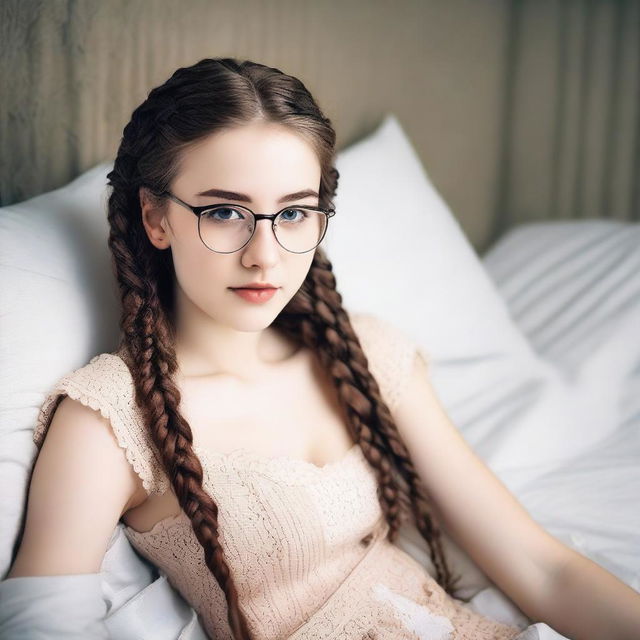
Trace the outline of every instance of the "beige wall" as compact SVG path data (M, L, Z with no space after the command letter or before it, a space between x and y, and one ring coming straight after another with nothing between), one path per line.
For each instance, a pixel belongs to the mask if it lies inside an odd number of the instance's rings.
M163 82L174 69L205 57L224 56L254 59L302 78L336 127L339 149L373 129L387 112L395 112L406 129L428 173L478 251L509 226L524 219L550 217L548 174L532 184L530 169L548 172L548 137L558 130L557 119L547 117L530 93L545 90L547 103L556 101L559 86L542 82L559 53L554 28L562 18L558 2L494 0L280 0L276 1L160 0L61 1L5 0L0 4L0 65L2 81L0 96L0 200L5 205L62 185L87 168L114 155L125 123L151 87ZM637 109L629 106L633 90L634 26L626 33L625 55L629 62L617 109L627 109L621 133L637 153ZM634 204L631 179L618 177L619 202L628 202L621 217L631 217ZM639 161L618 145L616 152L621 159L615 176L629 176ZM639 2L621 0L625 20L633 17ZM594 16L595 25L606 25L611 8Z

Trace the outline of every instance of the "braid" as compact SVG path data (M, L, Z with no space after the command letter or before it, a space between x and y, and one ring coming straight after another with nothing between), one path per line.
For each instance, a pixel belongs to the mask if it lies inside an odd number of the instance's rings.
M218 507L203 487L203 468L192 447L193 439L191 428L179 411L181 394L172 377L178 367L175 352L172 345L170 324L161 304L149 261L136 257L136 231L132 229L125 212L129 203L120 196L125 191L115 189L110 196L108 217L111 228L108 243L114 257L116 277L120 286L123 310L121 318L121 327L127 362L135 382L136 403L141 409L145 423L160 454L163 467L167 472L181 508L191 520L193 530L204 551L205 561L225 594L228 604L228 621L235 639L251 640L246 621L239 608L237 592L219 540ZM113 184L124 179L117 159L113 171L108 175Z
M406 511L410 509L417 527L427 541L438 583L452 596L461 576L452 577L442 546L441 532L428 507L429 503L423 484L395 425L389 409L382 397L377 382L369 370L366 355L342 305L342 297L336 289L336 282L331 263L322 250L318 247L305 286L306 295L300 295L289 304L301 316L295 321L300 327L300 336L306 344L314 349L331 378L342 403L347 409L349 430L377 475L380 487L379 494L381 506L389 524L388 538L393 542L406 516ZM400 489L392 472L394 465L408 487ZM294 324L292 317L280 322L291 329Z
M340 176L332 161L336 134L302 83L274 68L247 61L205 59L188 68L178 69L166 83L151 90L147 99L135 109L125 129L108 183L113 188L108 201L109 246L122 304L120 350L134 380L135 398L163 468L203 550L205 562L226 596L228 621L234 640L253 640L240 607L238 593L220 541L217 504L203 487L203 467L194 450L192 429L180 412L181 395L174 378L178 367L175 349L175 273L171 250L158 251L151 244L141 221L139 190L147 187L151 196L160 198L177 174L181 151L207 134L258 118L284 123L305 137L316 151L321 164L320 205L329 206ZM404 518L412 514L423 537L427 540L439 583L450 593L453 586L441 544L439 529L432 520L425 492L378 387L337 290L331 263L318 246L309 273L300 289L272 323L314 351L335 388L353 440L359 445L377 476L379 501L389 525L389 538L393 540Z

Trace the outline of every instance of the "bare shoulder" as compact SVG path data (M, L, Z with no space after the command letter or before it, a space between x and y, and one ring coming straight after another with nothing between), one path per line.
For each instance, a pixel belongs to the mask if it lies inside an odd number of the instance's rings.
M20 547L8 578L23 575L54 575L98 572L110 538L121 516L139 493L140 480L126 459L125 452L118 444L109 422L99 412L67 396L61 400L53 416L35 463L29 487L25 525Z

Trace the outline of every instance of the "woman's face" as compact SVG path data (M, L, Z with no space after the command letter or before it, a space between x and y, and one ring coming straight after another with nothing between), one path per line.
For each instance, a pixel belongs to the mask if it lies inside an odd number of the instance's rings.
M186 307L205 314L216 322L241 331L257 331L268 326L296 293L305 280L316 250L298 254L289 252L280 245L273 234L271 220L259 220L250 242L234 253L223 254L212 251L205 246L198 235L198 217L178 203L168 199L166 209L155 216L150 206L143 205L143 217L150 240L159 248L171 247L178 288L178 313ZM303 139L282 125L259 122L217 132L183 152L179 173L170 188L173 195L193 206L227 203L243 205L255 213L273 214L290 205L319 205L318 196L321 174L320 164L312 147ZM270 283L278 289L268 301L258 303L247 301L231 289L255 282ZM308 190L314 194L281 202L283 196ZM212 189L234 192L224 196L198 195Z

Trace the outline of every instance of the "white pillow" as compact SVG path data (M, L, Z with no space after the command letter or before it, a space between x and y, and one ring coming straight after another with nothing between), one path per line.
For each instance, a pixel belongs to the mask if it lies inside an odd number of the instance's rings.
M20 203L0 208L0 309L0 439L0 484L2 491L0 518L0 570L3 576L9 570L12 550L9 543L15 539L24 507L28 479L35 451L32 435L38 410L52 384L64 374L83 365L96 353L112 350L117 344L119 316L115 280L112 275L107 242L108 231L105 208L106 176L112 165L104 164L95 167L64 187Z
M508 310L452 212L431 183L409 139L395 116L390 113L373 133L339 153L336 163L340 176L335 202L337 214L331 218L323 245L334 265L338 286L346 306L354 311L367 310L382 316L422 340L433 356L440 358L474 358L507 352L532 357L530 346L510 317Z

